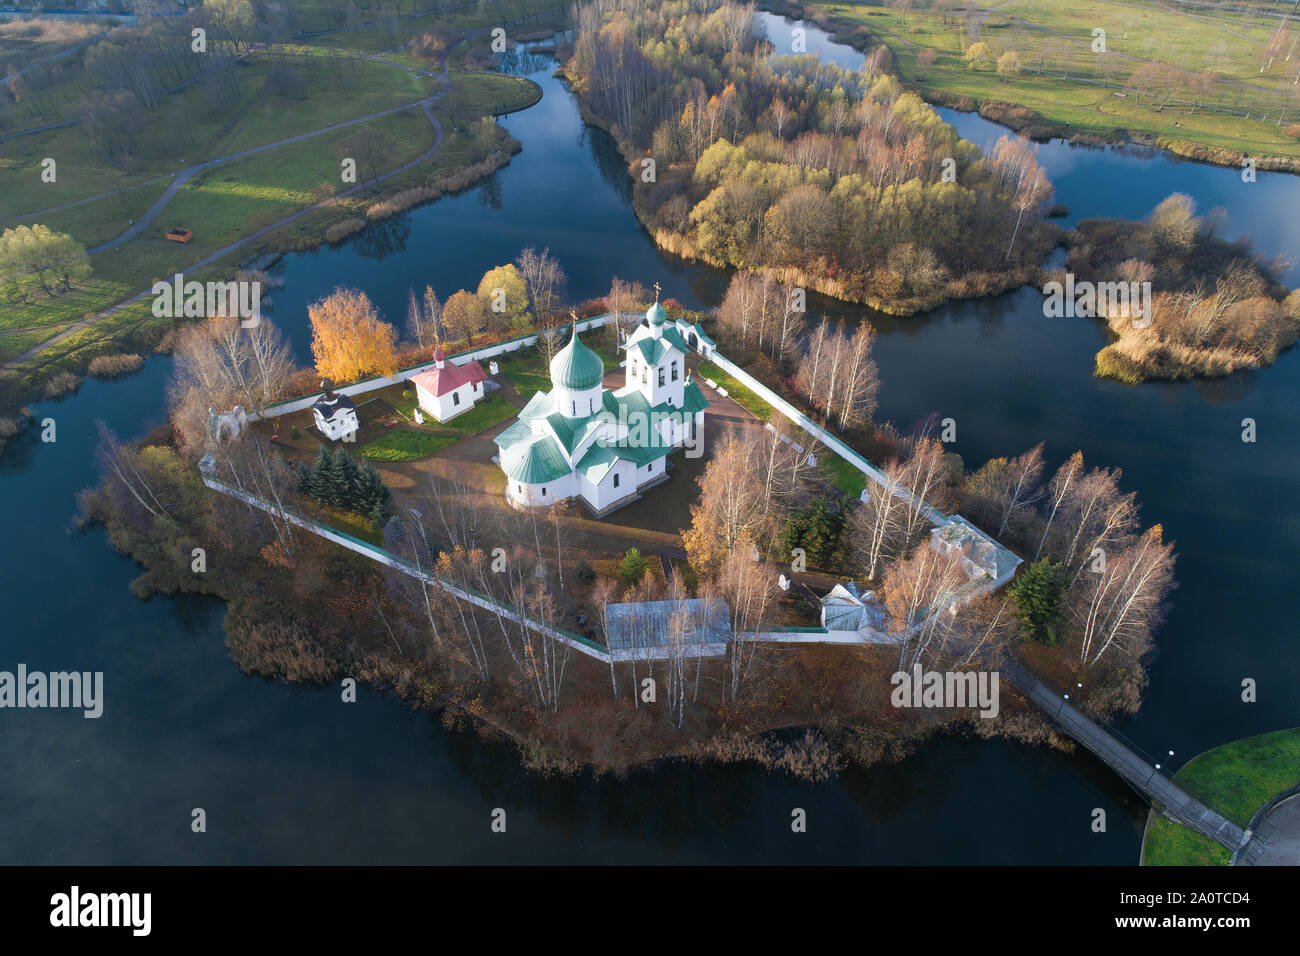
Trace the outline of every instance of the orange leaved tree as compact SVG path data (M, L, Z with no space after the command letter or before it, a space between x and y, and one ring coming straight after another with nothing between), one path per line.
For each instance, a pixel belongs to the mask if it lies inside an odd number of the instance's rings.
M355 381L369 375L391 375L397 370L396 331L392 325L383 321L368 296L358 290L338 288L331 295L307 306L313 334L311 346L318 372L338 383Z

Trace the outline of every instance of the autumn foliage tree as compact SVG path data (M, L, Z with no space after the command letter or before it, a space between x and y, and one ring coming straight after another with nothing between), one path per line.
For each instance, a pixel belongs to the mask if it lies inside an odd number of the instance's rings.
M442 323L451 335L464 336L467 342L472 343L473 335L481 331L486 323L488 312L483 300L476 295L465 290L459 290L447 299L442 311Z
M393 326L383 321L374 305L365 293L352 289L338 288L330 295L307 306L312 329L311 347L318 372L337 383L354 381L370 375L391 375L397 370L396 331Z

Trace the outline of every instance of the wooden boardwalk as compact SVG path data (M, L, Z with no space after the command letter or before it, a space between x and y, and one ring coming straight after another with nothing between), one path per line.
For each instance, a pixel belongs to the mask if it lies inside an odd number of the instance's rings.
M1247 839L1242 829L1193 797L1108 731L1084 715L1061 695L1015 664L1008 663L1001 666L1001 672L1054 719L1070 737L1087 748L1122 777L1160 812L1179 823L1221 844L1235 853Z

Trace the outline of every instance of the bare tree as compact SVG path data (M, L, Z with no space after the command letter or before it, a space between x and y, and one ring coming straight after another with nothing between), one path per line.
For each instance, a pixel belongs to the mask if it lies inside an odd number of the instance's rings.
M1151 630L1164 614L1166 597L1173 586L1173 547L1162 541L1162 527L1155 525L1141 536L1138 542L1107 562L1103 571L1085 576L1080 586L1072 594L1072 614L1079 632L1080 662L1093 667L1109 650L1136 662L1148 648Z
M524 281L529 302L534 316L539 319L560 309L563 303L567 278L558 261L549 255L549 248L544 248L540 254L531 247L523 250L515 263Z
M885 576L883 588L890 617L890 627L900 641L899 669L906 671L925 661L937 659L947 648L953 635L957 616L956 591L967 579L957 553L942 554L930 547L920 547L910 556L892 565Z

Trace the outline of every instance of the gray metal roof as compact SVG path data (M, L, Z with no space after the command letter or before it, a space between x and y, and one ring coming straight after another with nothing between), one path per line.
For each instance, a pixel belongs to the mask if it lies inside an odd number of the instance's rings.
M731 636L730 616L725 602L718 601L710 608L700 599L688 599L677 606L671 601L634 602L607 605L605 615L606 641L615 660L641 659L663 659L670 656L669 625L675 611L686 615L685 657L716 656L724 653Z

